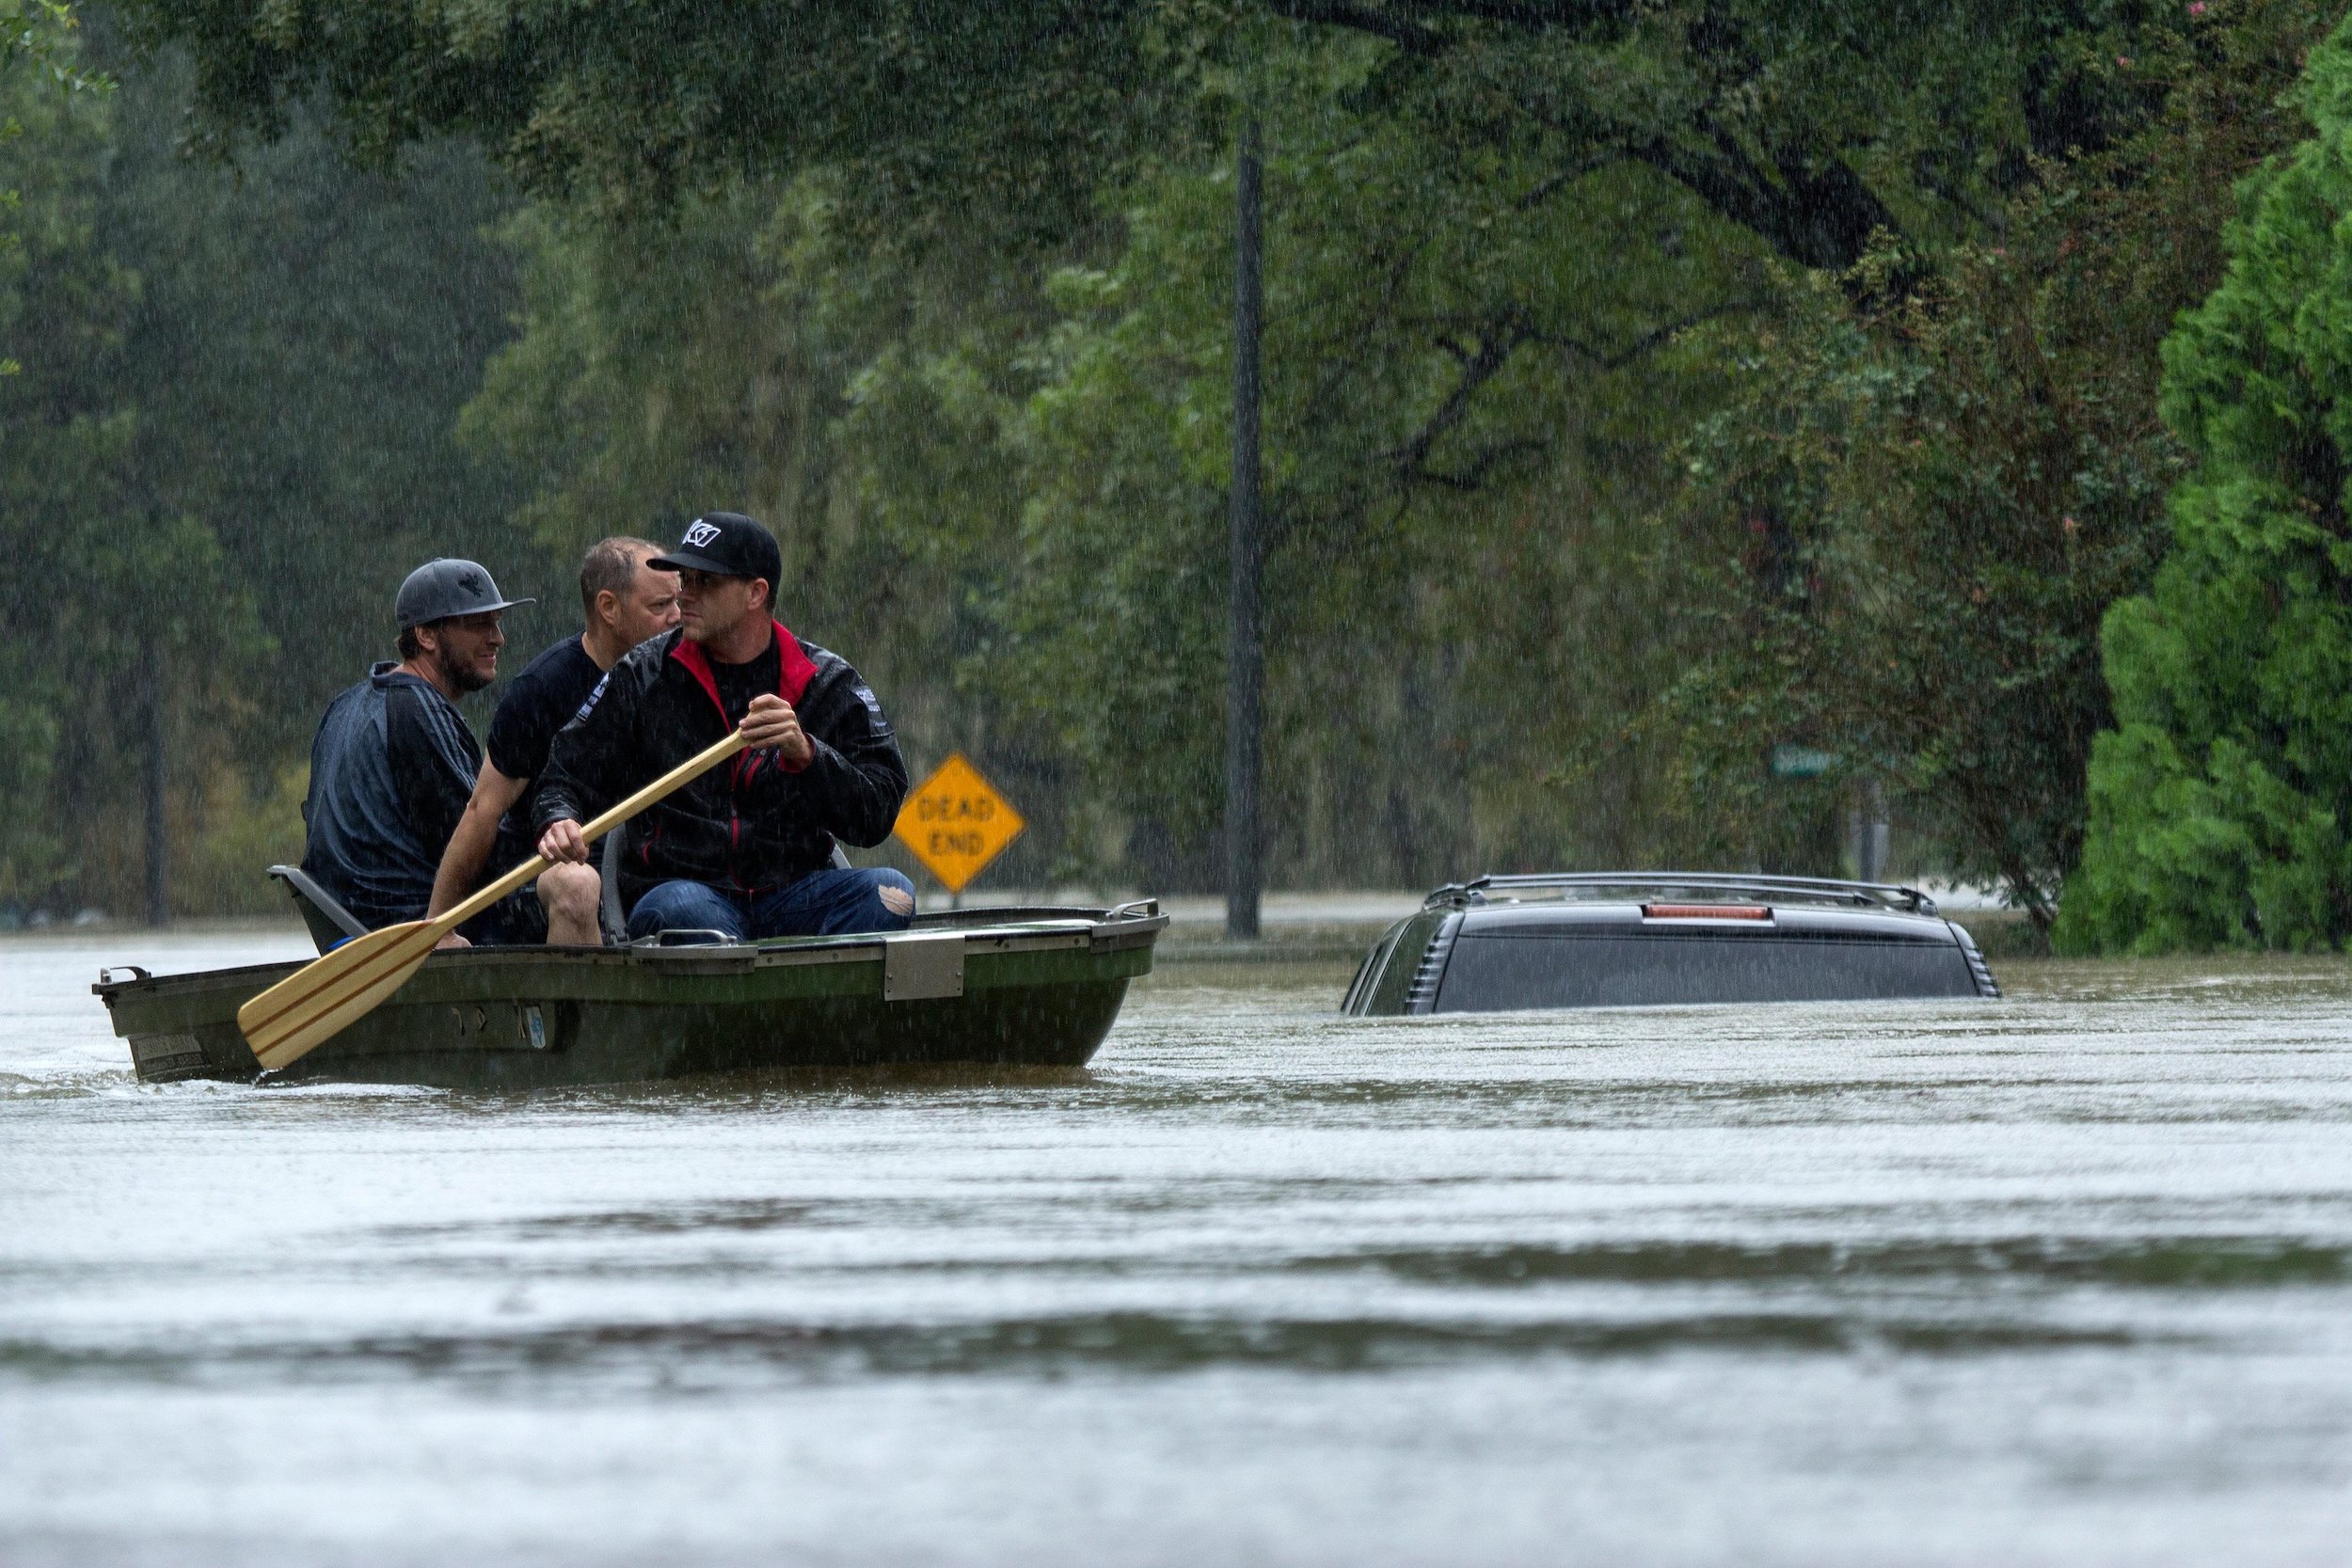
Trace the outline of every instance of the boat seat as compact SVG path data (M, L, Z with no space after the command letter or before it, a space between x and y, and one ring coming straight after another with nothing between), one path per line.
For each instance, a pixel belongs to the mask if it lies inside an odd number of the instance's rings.
M365 935L368 928L302 869L294 865L274 864L267 868L267 875L283 884L303 919L319 951L323 954L348 939Z
M607 942L627 941L627 915L622 903L619 882L619 866L628 825L624 823L610 832L602 842L600 864L601 883L601 920ZM836 841L831 858L832 867L846 870L851 863L843 848Z
M602 842L600 865L601 882L601 921L605 942L609 943L626 940L627 919L621 898L618 871L628 826L624 823L610 832Z

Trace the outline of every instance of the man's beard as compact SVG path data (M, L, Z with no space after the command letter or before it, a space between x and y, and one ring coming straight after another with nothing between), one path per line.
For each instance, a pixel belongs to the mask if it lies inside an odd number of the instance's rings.
M453 649L443 648L437 651L437 659L441 673L450 687L463 696L485 688L496 676L480 674L470 659L460 659Z
M739 614L723 623L707 608L700 612L699 625L691 635L691 640L702 642L724 638L738 626L745 617Z

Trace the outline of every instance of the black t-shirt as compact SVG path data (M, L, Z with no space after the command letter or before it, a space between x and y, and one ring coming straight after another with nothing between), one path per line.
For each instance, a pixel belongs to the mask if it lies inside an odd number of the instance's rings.
M509 778L534 781L534 787L526 789L501 822L501 839L515 844L531 842L535 781L544 771L555 734L592 705L605 676L576 636L546 649L515 676L499 705L488 731L487 752L491 765Z
M776 695L781 682L781 654L776 640L771 636L768 647L753 659L738 665L711 660L711 668L723 707L730 726L739 726L753 698L764 694Z

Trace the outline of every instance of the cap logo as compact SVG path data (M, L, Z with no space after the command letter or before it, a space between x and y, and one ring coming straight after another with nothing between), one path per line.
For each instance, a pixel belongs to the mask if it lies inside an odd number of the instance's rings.
M722 531L717 526L699 520L690 525L685 532L684 542L687 546L696 548L707 546L721 537Z

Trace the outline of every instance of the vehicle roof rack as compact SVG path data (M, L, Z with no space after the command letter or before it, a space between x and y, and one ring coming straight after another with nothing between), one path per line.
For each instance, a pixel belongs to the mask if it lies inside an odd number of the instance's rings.
M1602 873L1490 875L1440 887L1426 895L1424 909L1457 908L1486 902L1491 895L1549 890L1619 889L1639 893L1704 891L1795 901L1883 908L1932 916L1939 912L1933 900L1920 890L1904 885L1753 874L1663 871L1631 871Z

